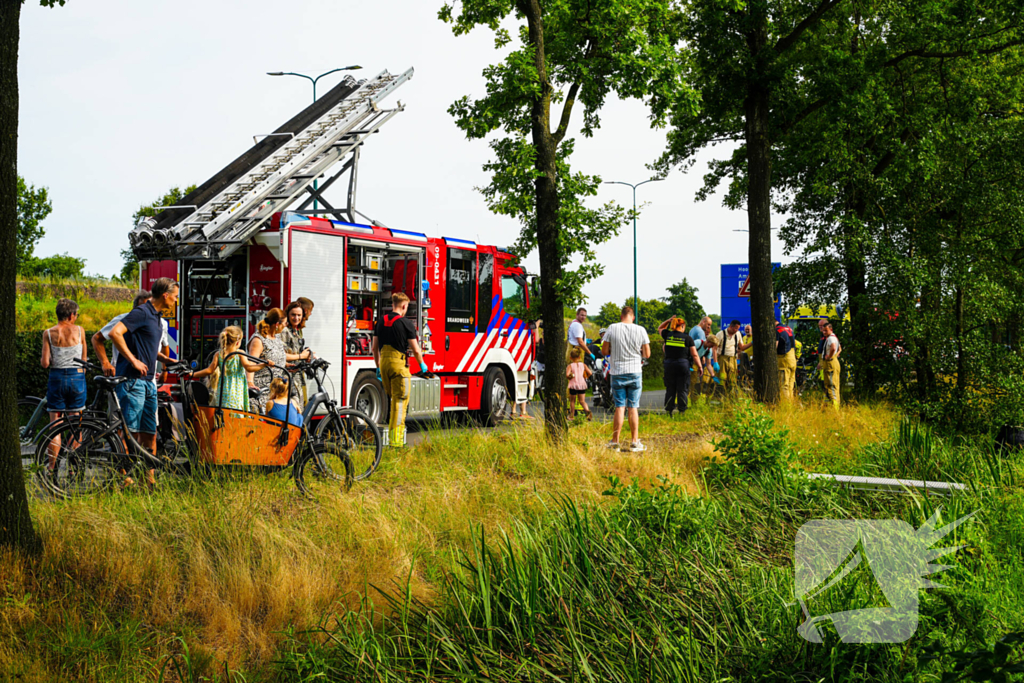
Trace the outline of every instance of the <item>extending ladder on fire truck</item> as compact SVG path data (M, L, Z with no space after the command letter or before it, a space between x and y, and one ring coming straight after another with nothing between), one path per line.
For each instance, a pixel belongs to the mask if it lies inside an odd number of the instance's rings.
M129 236L136 256L142 259L224 259L238 249L263 228L274 213L287 209L305 195L304 201L296 210L302 213L314 200L326 205L323 212L355 223L355 190L360 149L368 137L404 108L401 102L393 109L380 109L379 103L413 76L412 68L395 76L386 71L359 83L349 77L324 97L334 103L316 102L276 131L266 136L249 151L175 206L168 207L154 218L142 219ZM321 194L346 172L350 173L347 208L335 210ZM344 160L343 166L314 190L313 182Z

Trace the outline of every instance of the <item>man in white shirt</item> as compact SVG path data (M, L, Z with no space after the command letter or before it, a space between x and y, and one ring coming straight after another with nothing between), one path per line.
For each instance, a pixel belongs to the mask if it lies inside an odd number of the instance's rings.
M632 452L642 452L647 449L639 440L639 426L638 409L642 386L642 360L650 357L650 341L645 329L633 323L635 315L631 306L624 306L621 312L621 322L611 325L603 337L602 352L610 364L610 387L615 408L613 420L613 435L607 447ZM631 436L630 446L626 447L620 444L620 435L627 407L629 411L629 421Z
M841 351L841 346L830 321L825 320L818 325L825 337L822 355L818 368L824 372L824 381L827 398L837 410L840 406L840 367L838 356Z
M586 334L583 325L587 318L587 313L586 309L581 307L576 311L576 317L569 326L567 337L566 358L566 363L570 362L571 351L575 347L580 347L584 354L592 356L586 345Z
M733 394L738 372L738 358L743 348L742 337L739 333L740 321L733 319L728 327L718 332L716 336L718 340L720 374L719 378L725 388L727 397Z

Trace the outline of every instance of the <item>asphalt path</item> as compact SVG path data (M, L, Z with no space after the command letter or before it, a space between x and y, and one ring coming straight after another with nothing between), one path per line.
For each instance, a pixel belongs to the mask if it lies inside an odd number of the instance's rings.
M652 390L641 393L640 408L641 413L663 412L665 390ZM414 445L424 442L429 436L431 427L436 427L436 422L424 421L420 422L409 422L407 426L407 444ZM477 427L468 419L465 413L456 413L453 420L448 420L444 423L446 428L460 430L473 429ZM534 400L527 405L527 413L537 419L543 418L543 403L539 400ZM593 405L592 397L588 397L588 403L597 418L606 417L610 419L611 412ZM497 429L507 429L511 423L508 421Z

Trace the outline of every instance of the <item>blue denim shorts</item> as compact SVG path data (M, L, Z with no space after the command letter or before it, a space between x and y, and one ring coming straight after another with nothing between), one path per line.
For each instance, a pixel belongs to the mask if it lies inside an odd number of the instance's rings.
M85 406L87 389L84 368L50 368L46 396L47 410L53 412L82 410Z
M130 432L146 434L155 434L157 430L157 392L155 384L149 379L138 379L128 380L118 385L117 389L120 405Z
M632 374L612 375L610 385L615 408L638 408L642 387L642 373Z

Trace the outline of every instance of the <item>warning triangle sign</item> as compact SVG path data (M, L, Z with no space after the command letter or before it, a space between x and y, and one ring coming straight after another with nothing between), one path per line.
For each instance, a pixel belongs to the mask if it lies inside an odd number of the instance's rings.
M739 287L738 296L741 297L750 297L750 277L749 274Z

